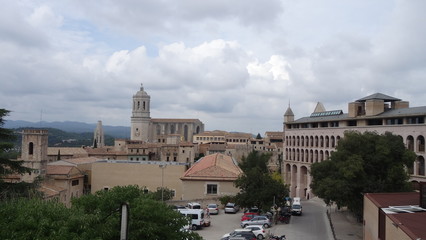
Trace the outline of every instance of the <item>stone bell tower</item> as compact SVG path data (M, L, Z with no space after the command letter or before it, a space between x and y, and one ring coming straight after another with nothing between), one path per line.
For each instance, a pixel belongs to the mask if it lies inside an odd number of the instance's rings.
M150 115L150 96L145 92L142 83L140 89L133 97L133 102L131 122L131 140L136 140L148 142L150 140L150 136L149 132L151 120Z
M47 155L48 143L48 130L36 129L24 129L22 133L22 151L20 160L24 160L24 166L35 170L31 173L22 175L22 181L29 182L33 182L36 177L40 176L44 177L46 174L46 170L48 159Z

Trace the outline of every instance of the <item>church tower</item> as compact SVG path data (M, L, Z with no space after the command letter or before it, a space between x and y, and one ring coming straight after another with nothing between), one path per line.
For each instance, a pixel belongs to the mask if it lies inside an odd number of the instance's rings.
M48 158L47 156L48 142L48 130L34 129L24 129L22 133L22 151L20 160L24 160L24 166L35 170L30 174L24 174L22 177L22 181L29 182L33 182L37 176L45 176Z
M105 146L104 139L104 134L102 126L102 121L98 121L97 126L94 133L93 148L101 148Z
M150 114L150 96L145 92L142 83L140 89L133 97L133 102L131 122L131 140L139 140L147 142L149 141L149 129L151 121Z

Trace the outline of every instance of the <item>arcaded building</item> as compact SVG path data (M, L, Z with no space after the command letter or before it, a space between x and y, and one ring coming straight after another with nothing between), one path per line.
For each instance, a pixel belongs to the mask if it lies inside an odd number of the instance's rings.
M131 140L136 140L155 143L158 142L164 142L169 135L179 135L183 141L192 142L193 140L193 135L198 134L204 131L204 124L198 119L167 119L151 118L150 113L150 97L144 90L143 86L141 86L139 91L133 96L133 101L131 121Z
M300 118L296 120L292 108L288 108L284 115L284 150L283 154L284 164L284 174L285 182L290 184L290 193L292 197L308 198L313 195L310 188L311 178L309 173L311 163L327 160L336 147L339 140L344 136L344 131L353 130L361 132L374 131L380 134L388 132L401 136L406 147L416 153L417 158L413 166L407 170L411 173L411 179L414 183L426 180L425 173L425 145L426 127L425 123L426 113L426 106L416 107L409 107L409 102L380 93L376 93L349 103L347 114L340 110L326 111L322 104L318 103L313 113L309 116Z

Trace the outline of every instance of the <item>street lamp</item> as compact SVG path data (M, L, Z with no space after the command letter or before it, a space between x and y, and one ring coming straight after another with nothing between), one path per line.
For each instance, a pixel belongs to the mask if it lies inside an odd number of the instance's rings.
M160 164L159 166L161 169L162 174L161 177L162 177L161 184L161 200L164 201L164 168L166 168L166 165L164 164Z

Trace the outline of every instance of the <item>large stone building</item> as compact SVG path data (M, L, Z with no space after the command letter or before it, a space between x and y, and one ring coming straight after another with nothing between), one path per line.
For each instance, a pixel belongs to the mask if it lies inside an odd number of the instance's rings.
M198 134L204 131L204 124L198 119L165 119L151 118L150 113L150 97L144 90L142 85L140 89L133 97L133 101L131 123L131 140L137 140L147 142L165 142L165 139L170 135L179 135L183 141L192 142L194 134Z
M411 176L411 181L416 182L425 181L425 166L426 106L418 107L410 107L408 102L382 94L376 93L352 102L348 104L348 113L344 113L340 110L326 111L323 105L319 103L311 115L295 120L292 109L289 107L284 115L284 162L285 182L291 184L290 191L292 197L307 198L312 195L310 187L311 179L309 172L312 163L327 160L337 145L339 140L344 136L345 131L354 130L361 132L370 131L374 131L380 134L388 132L401 136L406 147L417 154L417 158L413 166L409 169Z

